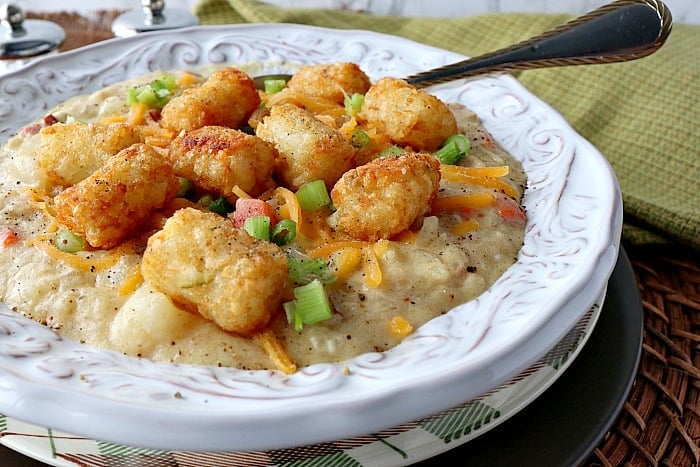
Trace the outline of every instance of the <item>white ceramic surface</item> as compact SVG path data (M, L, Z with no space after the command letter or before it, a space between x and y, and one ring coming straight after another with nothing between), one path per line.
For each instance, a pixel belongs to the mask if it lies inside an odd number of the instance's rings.
M431 91L446 101L460 101L475 111L500 143L522 161L530 179L524 200L529 216L525 244L516 263L485 294L424 325L391 352L365 354L342 364L313 365L289 376L273 372L253 372L222 368L159 364L81 346L4 308L0 313L0 413L32 423L111 442L164 449L211 450L271 449L345 438L376 431L454 407L500 385L538 359L568 332L601 294L617 258L621 221L620 191L609 163L556 113L507 75L435 86ZM391 36L362 31L340 31L302 26L273 24L195 28L110 41L36 62L0 79L0 141L69 96L91 92L111 83L157 69L189 68L212 62L266 62L265 72L284 70L284 62L305 63L345 60L357 62L374 79L384 75L401 76L457 60L461 56Z
M312 463L316 467L335 467L342 463L358 466L380 466L384 467L409 465L457 447L484 434L514 416L559 379L578 356L594 330L602 309L605 292L569 333L538 361L503 385L462 405L428 417L379 432L353 438L283 450L209 453L184 451L169 451L142 449L102 442L29 424L0 415L0 443L40 461L56 467L101 467L108 465L151 467L169 466L176 467L203 465L214 467L263 465L268 466L283 466Z

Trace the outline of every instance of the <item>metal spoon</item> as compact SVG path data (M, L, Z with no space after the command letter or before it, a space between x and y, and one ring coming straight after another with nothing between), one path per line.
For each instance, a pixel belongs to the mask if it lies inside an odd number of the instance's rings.
M405 77L405 81L419 88L466 77L498 71L509 71L586 64L612 63L637 59L653 53L663 45L672 30L672 15L667 6L659 0L619 0L601 7L545 33L502 49L452 64ZM289 79L292 75L276 74L255 77L256 86L262 89L265 79Z

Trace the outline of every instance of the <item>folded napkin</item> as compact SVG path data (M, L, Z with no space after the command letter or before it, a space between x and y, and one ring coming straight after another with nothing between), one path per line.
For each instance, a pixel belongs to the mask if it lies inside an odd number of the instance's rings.
M700 250L700 63L700 27L675 23L670 38L660 51L644 59L618 64L593 65L525 71L514 74L529 90L559 111L578 132L596 146L610 161L621 185L624 207L623 239L632 244L662 243L675 242ZM472 56L500 48L543 32L571 19L571 15L551 14L493 14L446 19L379 16L342 10L286 9L253 0L201 0L194 10L203 24L248 23L295 23L342 29L362 29L391 34Z

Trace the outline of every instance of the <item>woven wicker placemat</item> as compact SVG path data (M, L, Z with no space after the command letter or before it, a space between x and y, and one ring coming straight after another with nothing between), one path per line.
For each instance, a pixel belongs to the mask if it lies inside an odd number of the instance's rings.
M587 461L588 465L631 465L700 466L700 259L698 253L679 247L646 247L627 248L637 279L644 311L644 330L642 358L633 388L615 425Z
M644 310L644 333L641 363L631 392L617 421L585 463L591 466L643 465L688 467L700 465L700 253L678 246L627 247L637 280ZM27 17L45 19L59 23L65 28L67 37L60 50L68 50L112 37L111 22L121 13L117 11L99 11L87 17L72 13L38 14L28 13Z

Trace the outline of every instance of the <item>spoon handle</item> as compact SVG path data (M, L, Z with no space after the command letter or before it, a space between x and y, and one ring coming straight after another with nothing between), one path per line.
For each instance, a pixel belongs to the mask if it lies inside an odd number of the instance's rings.
M619 0L601 7L545 33L508 47L476 57L406 77L407 82L419 88L456 79L489 72L522 70L547 67L618 62L641 58L654 52L664 44L672 29L672 15L667 6L659 0Z

